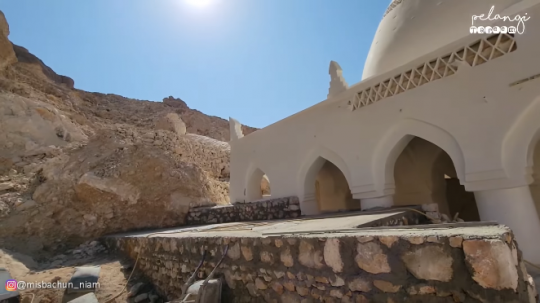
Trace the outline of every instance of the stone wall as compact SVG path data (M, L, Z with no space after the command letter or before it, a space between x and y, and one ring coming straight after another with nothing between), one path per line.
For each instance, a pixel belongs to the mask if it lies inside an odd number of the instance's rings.
M179 235L173 236L150 234L150 236L109 237L105 240L112 249L116 248L135 260L139 254L137 270L144 272L170 300L179 298L181 287L200 261L203 251L207 250L207 258L202 268L200 278L207 276L220 258L225 245L229 244L229 250L218 273L224 280L223 302L364 302L385 303L416 302L482 302L486 303L507 302L536 302L534 287L528 281L528 275L511 231L504 226L492 225L431 229L405 229L365 230L350 234L325 234L288 237L227 237L234 232L223 232L224 237L202 233L196 238Z
M222 223L267 220L293 218L300 217L300 212L299 201L297 197L287 197L285 198L269 199L247 203L236 203L232 205L209 207L191 208L187 216L186 221L186 225L200 225L212 223Z

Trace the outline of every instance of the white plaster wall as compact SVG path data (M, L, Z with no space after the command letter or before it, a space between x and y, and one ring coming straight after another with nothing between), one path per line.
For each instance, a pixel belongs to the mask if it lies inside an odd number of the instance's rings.
M357 92L399 73L477 40L480 35L471 35L411 62L407 65L355 85L339 95L231 143L231 202L245 200L246 179L259 167L272 181L272 197L282 197L296 195L303 199L303 180L312 163L321 156L338 166L348 181L355 198L374 197L393 190L393 164L410 139L417 136L436 144L448 153L453 160L458 176L468 191L510 187L532 180L526 174L526 168L532 164L531 141L540 135L540 78L511 88L510 83L540 73L538 31L529 30L524 35L516 36L519 50L476 67L460 70L457 74L382 100L352 112L346 110L346 101ZM531 18L526 25L531 29L540 29L540 14L538 5L527 10Z
M428 53L435 51L444 46L450 41L455 41L468 35L469 29L472 24L471 15L488 14L491 6L495 5L494 15L522 0L404 0L385 16L380 23L372 43L371 48L366 60L363 76L364 79L389 71ZM482 25L481 20L474 24Z

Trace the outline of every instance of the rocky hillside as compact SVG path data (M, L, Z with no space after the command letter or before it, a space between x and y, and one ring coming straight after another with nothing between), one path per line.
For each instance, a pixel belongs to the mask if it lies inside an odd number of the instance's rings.
M209 116L192 109L182 100L169 97L160 102L136 100L116 95L86 92L75 88L74 79L57 74L26 49L8 41L9 27L4 15L0 14L0 246L36 255L62 249L108 233L145 228L154 228L181 225L189 208L195 206L228 203L229 151L229 123L221 118ZM249 134L257 129L244 127L244 134Z

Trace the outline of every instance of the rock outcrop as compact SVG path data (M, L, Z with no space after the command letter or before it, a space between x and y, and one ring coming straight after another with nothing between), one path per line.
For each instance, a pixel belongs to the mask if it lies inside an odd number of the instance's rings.
M137 229L184 225L189 208L229 204L228 189L230 147L227 142L230 138L228 121L193 110L182 100L169 97L160 102L141 101L110 94L91 93L74 88L74 81L67 77L59 75L24 48L13 44L7 39L9 26L0 12L0 237L0 246L36 255L51 253L66 246L74 246L105 234ZM255 128L242 127L245 134L255 131Z
M4 69L7 66L16 62L17 61L15 53L8 38L9 34L9 26L5 17L3 13L0 10L0 69Z

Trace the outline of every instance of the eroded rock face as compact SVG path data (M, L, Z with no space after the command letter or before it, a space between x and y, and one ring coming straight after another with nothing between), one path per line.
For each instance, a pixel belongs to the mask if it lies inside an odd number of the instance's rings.
M24 47L12 44L8 39L9 27L4 16L0 11L0 130L0 236L0 246L12 247L29 253L79 244L102 234L141 228L157 228L183 224L189 207L229 204L228 187L230 150L228 121L193 110L181 99L169 97L160 102L141 101L112 94L92 93L75 89L73 79L58 74ZM247 134L256 130L243 125L242 131Z
M9 34L9 26L6 19L4 14L0 10L0 69L4 68L8 65L15 63L17 60L15 53L8 38Z
M156 123L156 129L168 130L173 132L179 136L185 135L186 133L186 125L176 113L168 113L163 117L159 119Z

